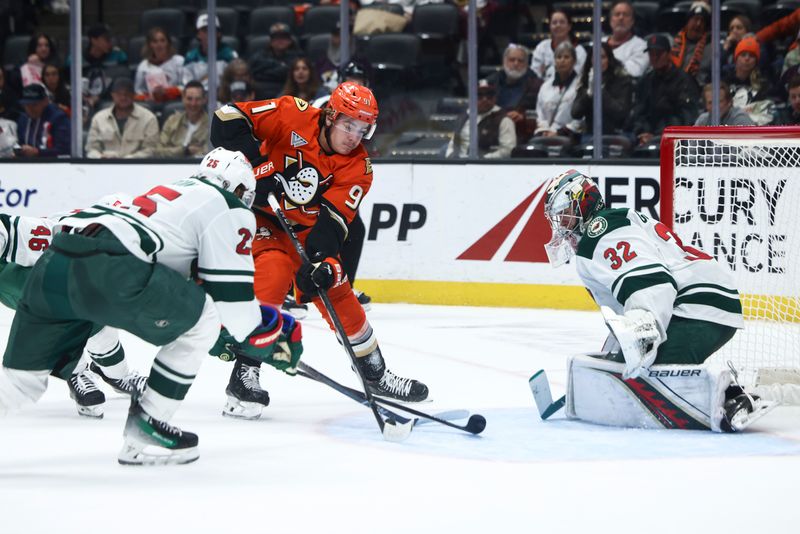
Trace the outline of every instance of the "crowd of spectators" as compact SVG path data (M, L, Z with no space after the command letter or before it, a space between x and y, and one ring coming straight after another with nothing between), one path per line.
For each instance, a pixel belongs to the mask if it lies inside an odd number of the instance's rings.
M150 27L141 35L142 48L122 50L123 39L104 23L88 26L82 56L82 110L72 110L69 83L70 56L59 52L57 42L44 32L31 35L25 59L0 71L0 157L49 157L70 155L70 121L82 121L87 158L200 157L208 149L208 101L223 103L290 95L312 102L328 95L342 77L340 25L327 26L323 47L310 48L315 36L303 34L299 20L271 22L261 35L248 35L247 46L239 36L226 35L221 21L201 12L191 21L192 35L171 35L166 27ZM559 141L565 148L563 155L581 155L581 148L591 144L594 120L594 75L591 35L576 31L568 3L547 11L545 33L525 45L508 41L499 48L496 67L484 61L478 92L478 145L481 158L518 156L515 146ZM710 9L707 0L694 0L686 11L683 27L675 33L645 33L639 26L633 2L613 1L606 13L607 24L600 51L602 134L628 139L632 150L657 148L662 129L671 125L709 125L712 99ZM800 11L762 27L745 13L730 17L718 46L721 53L720 119L725 125L800 125ZM393 92L428 87L447 97L465 97L465 0L363 0L351 3L353 34L348 48L365 73L385 75L393 66L378 65L363 54L363 33L412 31L415 8L427 4L453 3L458 7L460 52L435 66L436 74L450 73L448 61L457 65L453 84L427 83L407 69L382 86L372 80L385 111L377 135L401 132L381 130L382 123L402 129L404 109L391 111ZM469 142L468 115L463 107L450 112L449 133L439 154L448 157L467 157ZM216 24L218 93L208 95L208 28ZM481 30L489 31L492 12L503 2L479 1ZM374 9L377 4L395 4L397 9ZM481 58L490 58L492 53L481 50ZM441 128L433 133L442 140Z

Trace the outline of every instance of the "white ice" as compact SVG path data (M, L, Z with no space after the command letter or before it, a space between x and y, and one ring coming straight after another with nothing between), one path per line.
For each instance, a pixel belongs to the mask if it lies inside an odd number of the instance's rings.
M554 396L564 393L564 359L570 354L596 350L606 335L600 313L376 304L369 315L391 369L427 382L435 402L421 405L428 412L461 408L487 416L486 432L477 437L436 425L418 426L405 443L384 442L369 410L323 385L264 368L261 378L273 401L258 421L238 421L220 416L231 365L209 357L173 423L200 435L200 460L190 465L147 468L119 466L116 459L128 402L107 388L104 420L79 418L64 383L54 379L39 404L0 420L0 533L243 533L489 533L615 532L680 533L743 532L796 533L800 527L797 486L800 473L800 408L778 408L740 436L706 432L622 430L566 421L560 413L548 422L539 421L526 380L539 368L547 369ZM357 386L346 356L317 315L305 321L305 361L340 381ZM126 334L123 339L132 367L147 371L156 349ZM12 312L0 309L0 338L11 324Z

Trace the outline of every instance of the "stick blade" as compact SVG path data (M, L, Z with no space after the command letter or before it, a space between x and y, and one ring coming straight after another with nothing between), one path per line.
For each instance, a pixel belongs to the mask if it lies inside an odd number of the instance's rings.
M413 419L404 423L401 423L393 419L385 420L382 431L385 440L388 441L398 443L406 440L409 436L417 420L418 419Z
M548 379L544 370L543 369L536 372L529 380L529 386L533 395L540 417L544 418L543 416L548 407L552 404L553 401Z

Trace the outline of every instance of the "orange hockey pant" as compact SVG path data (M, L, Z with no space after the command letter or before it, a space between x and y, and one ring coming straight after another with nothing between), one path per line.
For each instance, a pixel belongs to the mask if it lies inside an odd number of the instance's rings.
M258 231L253 243L253 253L255 265L255 276L254 287L256 298L263 304L281 306L301 265L301 261L288 236L279 226L261 216L257 216ZM328 290L328 296L341 322L349 339L363 334L368 327L365 312L353 292L349 280L345 279L344 283ZM333 330L332 322L320 298L315 296L312 301ZM304 247L308 231L307 229L298 236ZM302 295L296 289L296 297L300 302Z

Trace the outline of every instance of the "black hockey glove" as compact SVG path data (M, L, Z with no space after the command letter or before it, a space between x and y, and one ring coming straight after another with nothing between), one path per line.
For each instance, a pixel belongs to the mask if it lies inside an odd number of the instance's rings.
M296 281L297 286L304 295L312 296L317 294L319 289L327 290L333 287L338 287L346 280L346 276L340 262L335 258L331 257L322 259L318 254L317 258L322 261L311 263L304 263L297 272Z
M260 175L256 174L256 193L254 203L257 206L268 206L268 200L267 200L269 193L272 193L279 199L284 190L280 181L274 176ZM257 173L260 167L254 170L254 173Z
M313 263L317 263L323 259L337 257L346 236L346 229L340 222L344 218L334 217L330 209L324 205L320 205L320 210L318 218L308 235L306 241L306 250Z

